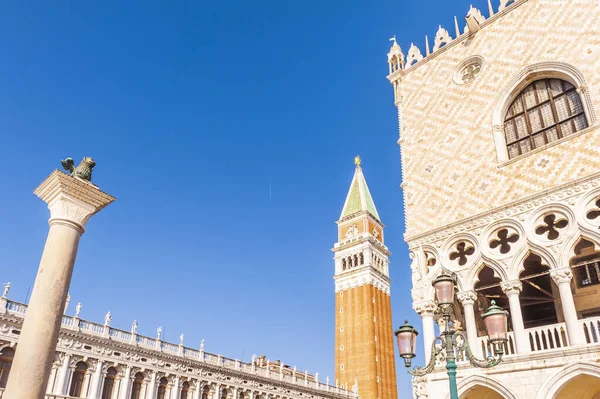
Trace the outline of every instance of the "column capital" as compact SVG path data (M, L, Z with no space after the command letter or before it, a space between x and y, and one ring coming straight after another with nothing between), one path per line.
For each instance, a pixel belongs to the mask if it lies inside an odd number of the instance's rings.
M114 197L100 190L98 187L91 183L56 170L38 186L33 193L47 203L51 214L49 224L64 222L69 223L74 225L82 230L90 217L114 201Z
M508 296L517 295L521 292L523 288L522 283L518 280L512 280L510 281L502 282L501 284L501 288L504 293Z
M457 295L457 299L460 301L463 306L468 305L473 305L474 303L477 299L477 294L473 291L462 291L464 292L459 292Z
M564 268L560 269L557 269L550 272L551 277L557 285L568 284L570 284L571 280L572 280L573 276L572 270L569 268Z
M425 302L421 302L413 304L413 308L421 317L426 316L432 316L435 311L437 307L437 306L434 301L423 301Z

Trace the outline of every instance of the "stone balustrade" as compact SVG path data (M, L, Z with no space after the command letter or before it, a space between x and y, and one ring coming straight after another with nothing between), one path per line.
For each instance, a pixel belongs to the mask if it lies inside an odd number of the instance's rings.
M222 389L227 392L227 398L312 398L316 399L352 397L358 397L358 394L335 386L316 381L314 376L276 365L263 365L248 363L157 339L71 316L63 315L56 358L51 376L46 399L71 398L66 396L77 362L85 362L87 368L84 386L87 390L84 397L98 398L102 390L101 380L106 377L109 365L117 366L119 379L128 379L128 384L120 384L130 391L137 371L144 374L144 392L140 399L155 399L156 388L161 376L169 377L169 389L181 389L183 382L188 381L190 392L187 399L202 398L200 391L203 387L210 387L208 399L218 398L214 394L215 390ZM27 310L27 305L3 298L0 304L0 347L17 347L21 324ZM96 377L95 369L100 364L102 377ZM130 397L119 392L117 397ZM57 389L62 383L64 388ZM155 385L153 391L149 385Z

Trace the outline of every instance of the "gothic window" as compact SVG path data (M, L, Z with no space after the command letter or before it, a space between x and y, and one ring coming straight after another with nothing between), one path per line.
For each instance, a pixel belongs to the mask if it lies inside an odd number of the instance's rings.
M190 386L189 382L185 381L182 385L182 387L180 399L188 399L188 395Z
M74 397L81 397L84 377L87 370L87 364L81 361L76 364L76 367L73 373L71 381L71 385L69 393L69 396Z
M13 361L15 350L8 347L1 350L0 353L0 388L5 388L8 378L10 370Z
M159 382L157 397L157 399L166 399L166 393L168 381L165 377L162 377Z
M555 79L542 79L535 81L525 88L511 104L505 117L504 128L509 157L512 158L525 153L588 127L588 123L580 96L573 85L565 80Z
M141 399L141 396L142 386L144 378L143 374L138 372L139 373L136 373L132 388L131 399Z
M111 399L115 383L115 379L117 374L117 370L112 367L107 370L107 373L104 380L104 381L102 393L102 399Z

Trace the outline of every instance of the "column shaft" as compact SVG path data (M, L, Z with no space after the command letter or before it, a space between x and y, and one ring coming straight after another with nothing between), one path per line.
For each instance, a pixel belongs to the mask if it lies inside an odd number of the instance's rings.
M59 369L54 388L53 393L59 395L66 395L69 372L70 354L65 354L63 358L63 362Z
M88 397L92 399L99 399L101 394L100 389L101 391L102 377L102 369L103 363L101 360L97 360L96 369L93 375L93 377L90 383L90 388Z
M519 291L509 291L507 294L509 302L510 312L510 316L514 333L517 353L521 354L530 352L531 349L527 333L525 331L522 315L519 295Z
M68 222L55 221L51 224L27 311L11 371L6 393L6 397L17 399L22 398L42 398L46 392L46 386L51 369L57 340L62 319L62 314L73 269L80 238L83 231L80 227ZM26 392L22 387L27 387Z
M178 376L177 375L174 379L174 383L172 388L171 389L171 393L170 398L173 399L179 399L180 395L180 386L179 388L180 377Z
M482 357L481 347L478 343L477 336L477 328L475 320L474 307L474 303L470 301L463 303L463 308L465 313L465 317L467 336L471 350L477 356Z
M129 389L131 372L131 368L132 367L128 366L126 368L125 375L122 381L121 386L119 393L119 398L122 399L128 399L129 395Z
M426 312L421 314L423 330L423 337L425 360L425 364L429 361L431 354L431 350L434 338L435 338L435 331L434 326L433 313Z
M151 372L151 378L147 392L148 392L147 397L146 399L155 399L156 393L155 395L156 389L156 381L157 373L158 372L155 371Z
M585 344L585 340L582 333L582 329L579 325L577 313L570 285L570 281L563 281L558 284L562 307L568 336L570 345L578 345Z

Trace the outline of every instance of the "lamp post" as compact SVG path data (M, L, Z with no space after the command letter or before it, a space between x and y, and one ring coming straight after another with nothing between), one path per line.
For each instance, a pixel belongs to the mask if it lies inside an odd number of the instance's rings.
M454 330L451 324L451 310L454 300L455 277L443 273L432 282L435 291L438 307L437 311L444 318L444 330L433 340L431 355L427 366L411 368L412 358L416 357L416 339L418 331L405 320L405 324L395 331L400 355L404 360L408 372L414 376L423 376L432 372L435 367L436 355L445 352L446 367L449 378L450 399L458 399L458 392L456 380L456 353L464 353L471 364L476 367L483 368L492 368L501 362L504 351L504 345L507 341L507 324L508 312L497 306L493 300L490 306L482 316L488 335L488 343L492 345L495 356L489 356L484 360L477 359L471 351L468 342L467 337L463 332Z

